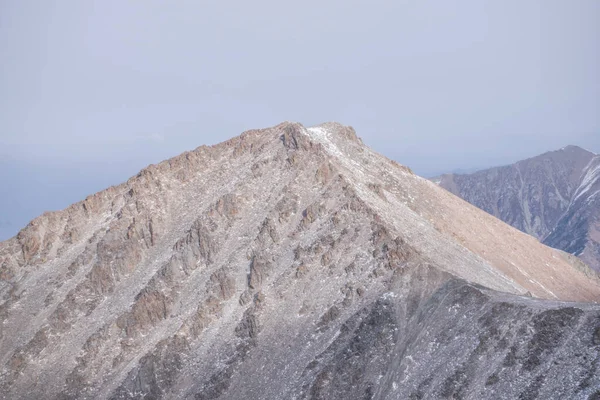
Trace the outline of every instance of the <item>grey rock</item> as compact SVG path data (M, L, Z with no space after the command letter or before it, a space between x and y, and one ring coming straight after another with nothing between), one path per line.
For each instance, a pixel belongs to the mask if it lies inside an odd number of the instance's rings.
M0 399L247 399L297 399L516 398L593 398L597 390L598 344L600 281L573 256L547 247L364 146L352 128L332 122L308 129L297 123L283 123L272 128L250 131L213 147L203 147L149 167L125 183L96 194L64 210L39 216L12 239L0 244Z

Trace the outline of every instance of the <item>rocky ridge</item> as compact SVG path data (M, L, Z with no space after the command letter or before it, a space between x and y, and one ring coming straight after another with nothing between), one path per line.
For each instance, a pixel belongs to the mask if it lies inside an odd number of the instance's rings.
M3 398L106 398L275 399L486 398L501 394L506 398L563 398L566 392L586 399L600 395L596 371L600 357L600 307L590 303L600 300L600 280L585 266L567 254L545 246L364 146L353 129L332 122L308 129L297 123L284 123L271 128L245 132L241 136L212 147L202 147L145 169L122 185L112 187L62 211L43 214L12 239L0 244L0 363L0 393Z

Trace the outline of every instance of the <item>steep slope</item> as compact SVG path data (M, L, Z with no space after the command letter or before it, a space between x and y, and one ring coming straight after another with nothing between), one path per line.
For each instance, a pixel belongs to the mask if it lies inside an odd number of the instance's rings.
M596 271L600 271L600 156L595 156L585 169L580 183L573 195L570 203L566 211L550 234L543 239L544 243L549 246L561 249L576 255Z
M572 257L542 244L365 147L351 128L331 123L308 129L297 123L284 123L272 128L247 132L236 138L212 147L203 147L146 169L126 183L103 191L65 210L42 215L12 239L0 244L1 285L0 392L3 398L228 398L395 398L477 397L484 393L520 394L525 389L552 395L573 391L589 397L600 384L595 376L577 375L597 366L598 306L562 302L600 300L600 282ZM518 295L558 300L554 303ZM587 354L583 362L573 354Z
M596 271L600 271L600 262L598 224L600 210L596 198L600 184L599 156L575 146L569 146L557 151L551 152L507 166L489 169L466 175L447 174L435 179L441 186L471 203L522 231L530 234L549 246L557 248L578 256Z

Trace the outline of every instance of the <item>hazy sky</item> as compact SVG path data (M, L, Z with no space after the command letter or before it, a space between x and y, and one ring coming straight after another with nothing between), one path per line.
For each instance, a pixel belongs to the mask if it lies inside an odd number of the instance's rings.
M0 0L0 240L9 237L42 211L61 208L107 186L127 179L141 168L200 145L219 142L249 129L271 126L287 119L309 125L334 120L353 126L369 146L427 176L456 169L504 164L572 143L600 153L600 0L350 1L224 1L104 0L100 1Z

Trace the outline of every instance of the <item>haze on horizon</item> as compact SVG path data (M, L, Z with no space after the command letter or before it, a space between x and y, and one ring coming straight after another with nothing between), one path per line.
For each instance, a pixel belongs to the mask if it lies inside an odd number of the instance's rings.
M353 126L368 146L428 177L452 170L502 165L572 144L600 153L600 2L594 0L566 1L463 1L459 2L405 1L309 1L293 4L270 1L225 3L219 2L105 1L101 2L9 0L0 3L0 181L0 240L7 239L43 211L60 209L110 185L122 182L145 166L199 146L223 141L248 129L271 126L288 119L308 126L333 120Z

